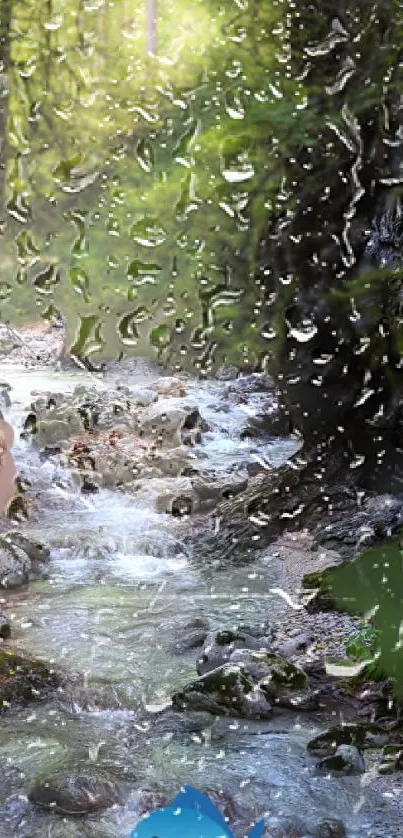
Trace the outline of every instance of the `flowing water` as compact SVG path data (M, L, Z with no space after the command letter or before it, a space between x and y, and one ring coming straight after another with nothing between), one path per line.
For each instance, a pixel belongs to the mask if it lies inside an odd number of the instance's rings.
M138 819L140 800L146 790L173 796L185 780L201 788L224 790L249 816L299 816L312 825L329 816L342 818L356 838L385 835L382 824L383 799L367 802L360 778L333 780L315 777L305 745L318 728L316 722L296 717L261 724L222 721L209 732L193 722L170 724L162 712L174 690L194 678L197 650L178 655L173 646L183 624L198 616L208 619L211 629L243 622L286 619L284 601L274 592L281 573L275 551L268 551L253 563L218 570L193 561L188 524L156 513L152 507L122 493L103 490L89 497L79 493L55 459L42 463L32 446L17 437L33 390L70 391L86 375L3 369L1 376L12 384L12 407L7 417L16 429L15 457L20 468L43 489L48 500L38 520L26 528L49 544L53 553L44 578L33 580L27 588L7 593L2 606L12 622L13 642L22 649L48 661L72 676L72 687L54 699L2 716L0 731L0 838L126 838ZM248 415L259 413L264 396L251 394L245 406L228 402L227 412L222 411L224 384L194 382L189 389L211 427L197 450L205 468L229 472L258 457L277 465L295 450L295 442L282 439L243 441L239 437ZM75 774L86 768L108 772L124 783L125 804L84 819L51 815L28 804L26 792L33 780L63 769ZM145 365L132 375L133 383L149 384L157 375Z

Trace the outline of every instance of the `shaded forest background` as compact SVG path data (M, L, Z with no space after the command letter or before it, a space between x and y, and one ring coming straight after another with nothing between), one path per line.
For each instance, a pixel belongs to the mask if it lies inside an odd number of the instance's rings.
M266 352L263 286L256 270L259 241L274 206L278 206L282 172L279 145L284 153L288 122L296 118L304 100L303 87L293 85L292 97L285 102L283 65L287 59L285 3L178 1L159 3L157 58L147 56L145 3L134 0L46 2L24 0L1 1L2 100L2 255L0 267L0 306L2 319L16 324L52 315L57 308L67 317L70 341L78 340L80 352L145 351L150 345L163 354L206 369L222 359L254 365Z

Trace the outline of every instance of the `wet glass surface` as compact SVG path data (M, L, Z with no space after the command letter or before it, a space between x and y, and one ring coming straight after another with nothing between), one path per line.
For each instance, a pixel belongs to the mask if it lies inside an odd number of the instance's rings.
M0 423L0 497L5 497L7 433L14 434L15 492L0 520L0 838L125 838L144 814L169 801L186 781L211 794L237 838L263 816L267 838L398 838L402 833L402 478L402 257L403 235L402 9L399 0L158 0L0 0Z

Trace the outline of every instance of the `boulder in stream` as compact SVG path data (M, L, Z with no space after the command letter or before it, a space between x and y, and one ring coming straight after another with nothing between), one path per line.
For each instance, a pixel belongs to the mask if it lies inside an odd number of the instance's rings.
M304 671L296 665L265 649L234 648L225 662L213 669L209 669L196 680L173 696L173 706L183 710L203 710L218 715L233 715L251 719L265 719L269 717L274 706L295 710L312 710L317 708L318 704L316 693L311 690L309 681Z
M326 757L319 762L316 767L318 773L335 776L354 775L365 773L365 766L364 759L361 752L356 746L343 744L338 747L334 755Z
M197 433L205 428L197 404L191 401L178 398L164 398L157 401L144 411L140 421L140 430L144 434L153 436L159 442L169 443L176 446L181 444L183 440L188 441L189 432Z
M209 630L209 621L203 617L196 617L189 620L186 620L175 628L174 638L172 646L172 651L177 654L183 654L191 650L201 647L205 641Z
M70 410L64 412L53 418L42 419L37 421L35 434L33 434L33 439L40 448L59 445L68 441L70 437L80 434L82 431L82 425L79 417L74 411Z
M60 815L81 816L101 811L122 803L122 796L120 788L114 780L105 776L87 773L77 774L71 774L60 773L51 778L39 780L33 784L28 793L28 799L32 803Z
M46 696L49 690L58 686L60 679L54 671L41 661L20 656L9 650L0 650L0 710L4 710L12 706L18 705L37 700Z
M184 477L169 477L161 478L153 477L143 478L132 483L132 490L135 495L136 499L147 501L152 504L157 512L165 514L171 514L178 517L190 514L198 510L198 501L193 489L191 479Z
M36 569L36 566L43 563L49 559L50 553L49 549L40 542L31 539L21 533L11 531L5 534L0 537L0 588L8 588L17 587L27 582L29 578L31 571Z
M202 675L220 666L229 661L234 651L239 649L258 650L269 650L272 640L271 634L259 637L251 635L249 627L238 626L232 629L225 629L210 634L207 638L201 654L196 663L196 668L198 675Z
M204 675L174 695L172 701L175 708L181 710L206 711L216 715L228 715L251 719L268 719L272 714L272 707L270 702L258 685L255 685L243 666L228 663Z

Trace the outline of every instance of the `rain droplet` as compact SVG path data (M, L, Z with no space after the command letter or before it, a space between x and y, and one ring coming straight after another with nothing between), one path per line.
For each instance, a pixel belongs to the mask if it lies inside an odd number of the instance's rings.
M83 296L86 302L90 301L89 300L89 278L87 273L84 269L77 267L73 267L70 271L70 276L71 282L75 291Z
M138 142L136 150L136 154L138 162L140 166L145 172L150 173L154 163L154 151L151 143L143 138Z
M314 338L318 331L317 326L309 320L306 320L301 323L299 327L292 327L290 323L286 321L287 325L289 328L289 336L293 338L300 343L304 343L308 342Z
M35 276L33 283L38 293L43 294L53 294L55 285L57 285L60 281L60 271L56 265L51 264Z
M136 326L136 314L138 310L124 315L118 323L118 334L122 343L127 346L132 346L136 345L139 338L139 335Z
M160 226L155 218L150 216L145 216L134 224L131 229L131 236L136 243L145 247L156 247L162 244L166 239L166 231Z

